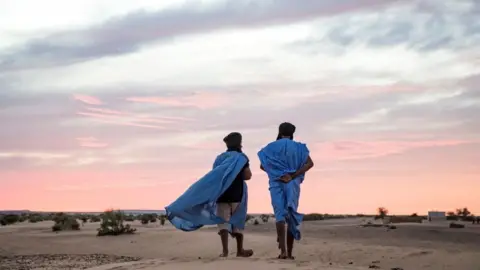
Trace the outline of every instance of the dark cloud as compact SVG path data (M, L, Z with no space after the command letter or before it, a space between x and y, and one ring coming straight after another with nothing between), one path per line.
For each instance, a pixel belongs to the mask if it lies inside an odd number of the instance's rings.
M99 25L85 29L60 32L38 39L30 40L21 48L14 48L0 55L0 70L6 70L44 67L69 64L107 56L119 55L136 51L146 44L156 41L167 40L176 36L232 28L249 28L268 25L285 24L364 9L396 2L398 0L341 0L337 1L315 0L302 0L301 4L288 0L279 0L266 2L229 0L221 4L203 8L193 5L186 5L178 9L163 10L155 12L140 11L123 16L111 19Z

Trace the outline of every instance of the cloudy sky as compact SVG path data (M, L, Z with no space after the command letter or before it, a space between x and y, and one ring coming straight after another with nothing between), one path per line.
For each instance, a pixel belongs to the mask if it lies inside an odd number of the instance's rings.
M301 207L303 212L338 213L370 213L382 205L394 213L424 213L429 210L451 210L465 206L480 214L480 28L480 2L473 0L261 0L135 0L41 0L0 0L0 177L2 209L61 210L97 211L112 207L162 209L198 178L208 171L216 155L224 149L222 138L231 131L243 132L245 151L250 158L254 176L249 185L250 212L271 212L267 180L258 168L257 150L275 138L279 122L290 121L297 126L297 139L307 143L316 164L303 184Z

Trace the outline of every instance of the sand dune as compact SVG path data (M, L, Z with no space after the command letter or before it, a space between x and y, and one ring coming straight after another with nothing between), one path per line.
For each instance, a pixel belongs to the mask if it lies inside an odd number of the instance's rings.
M219 269L224 268L229 270L244 269L328 269L332 270L353 269L408 269L420 270L425 269L480 270L480 226L471 226L464 229L449 229L445 224L401 225L395 230L388 230L384 228L360 228L358 220L305 222L303 230L305 236L296 246L296 261L279 261L274 258L279 254L276 248L274 224L270 223L247 227L245 244L256 251L252 258L242 259L235 257L234 241L230 244L231 257L225 259L217 257L221 248L215 228L207 228L191 233L180 232L169 226L132 224L138 229L138 234L113 237L96 237L94 233L99 223L88 223L79 231L52 233L50 229L52 223L44 222L33 224L24 223L0 228L0 270L31 269L73 269L124 270L143 269L147 270L178 269Z

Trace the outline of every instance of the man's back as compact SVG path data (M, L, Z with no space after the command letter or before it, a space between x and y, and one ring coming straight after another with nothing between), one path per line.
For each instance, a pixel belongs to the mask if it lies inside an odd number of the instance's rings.
M243 195L244 183L242 183L246 180L245 177L245 172L249 167L249 163L247 160L247 162L242 169L237 175L233 182L232 183L219 198L216 202L223 203L238 203L242 201ZM235 150L227 150L230 151L237 151Z

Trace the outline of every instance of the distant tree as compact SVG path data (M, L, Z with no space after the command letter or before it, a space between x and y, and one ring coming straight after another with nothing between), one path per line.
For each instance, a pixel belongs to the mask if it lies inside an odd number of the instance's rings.
M470 217L471 213L468 209L468 208L465 207L463 208L456 209L456 215L462 217L464 219L466 219L469 215Z
M380 219L384 219L388 214L388 209L387 209L384 207L379 207L377 210L377 214Z
M456 213L452 211L448 211L450 212L447 212L447 216L456 216Z
M411 217L418 217L418 214L417 213L413 213L412 215L411 213Z

